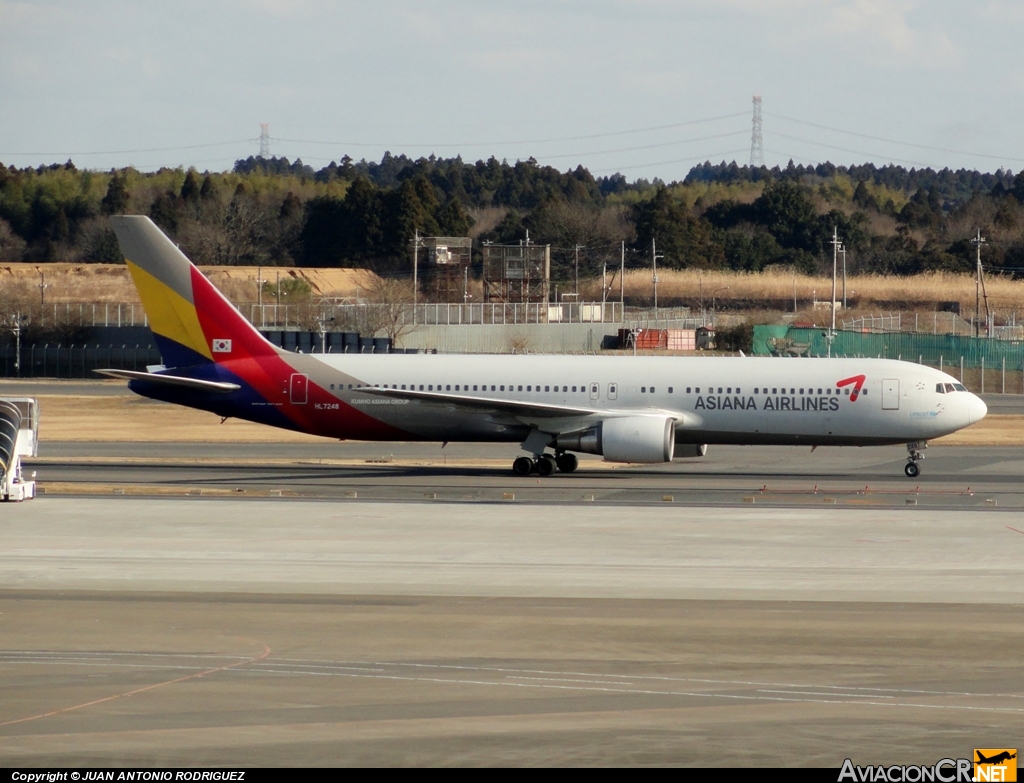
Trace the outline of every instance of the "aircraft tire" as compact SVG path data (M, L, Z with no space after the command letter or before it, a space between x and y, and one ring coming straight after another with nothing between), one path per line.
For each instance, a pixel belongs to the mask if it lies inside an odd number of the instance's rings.
M905 473L907 477L912 478L916 478L920 473L920 467L915 463L911 462L906 464L905 469Z
M537 471L540 476L546 477L552 475L556 468L556 462L553 456L546 454L538 458L536 465Z
M567 473L572 473L578 468L578 459L575 454L568 453L564 453L556 457L556 464L560 472Z
M512 466L513 473L517 476L524 477L530 475L534 466L533 460L527 457L520 457L515 459Z

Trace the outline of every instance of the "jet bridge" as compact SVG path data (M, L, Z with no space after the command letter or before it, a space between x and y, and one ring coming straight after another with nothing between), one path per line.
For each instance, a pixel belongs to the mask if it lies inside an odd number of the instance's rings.
M0 501L21 501L35 497L34 473L28 479L22 474L21 457L33 457L37 455L39 417L39 407L36 399L24 397L0 398Z

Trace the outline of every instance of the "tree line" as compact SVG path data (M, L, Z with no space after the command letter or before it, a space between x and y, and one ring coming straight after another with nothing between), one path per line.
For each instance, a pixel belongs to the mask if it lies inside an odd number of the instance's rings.
M983 260L988 269L1016 276L1024 273L1024 173L909 169L893 165L752 167L723 162L696 165L681 182L628 180L621 174L597 178L581 166L563 172L532 159L517 162L405 157L386 153L379 162L343 158L316 171L298 159L249 157L223 173L169 168L145 174L130 168L102 172L79 169L71 162L36 168L0 167L0 261L121 262L106 216L119 213L148 214L199 264L363 266L397 276L410 272L412 236L473 236L477 251L484 242L550 244L555 281L599 274L603 265L617 266L625 246L628 266L647 265L656 242L660 266L756 271L781 266L812 272L831 266L831 243L834 229L846 247L851 271L906 275L935 270L969 271L975 262L971 238L979 227L986 236Z

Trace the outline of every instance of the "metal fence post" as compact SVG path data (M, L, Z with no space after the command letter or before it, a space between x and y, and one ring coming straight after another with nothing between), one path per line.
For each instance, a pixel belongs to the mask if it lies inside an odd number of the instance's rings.
M981 389L980 393L984 395L985 387L985 359L982 355L981 362Z
M1001 378L1002 386L1001 393L1004 394L1006 393L1006 362L1005 355L1002 359L1002 363Z
M959 379L961 384L963 383L964 373L964 358L962 355L960 358L960 374Z

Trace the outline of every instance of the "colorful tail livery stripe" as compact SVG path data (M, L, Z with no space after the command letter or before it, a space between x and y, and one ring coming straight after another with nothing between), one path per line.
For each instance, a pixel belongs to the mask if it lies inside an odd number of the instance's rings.
M166 365L172 367L188 367L208 363L276 354L278 350L258 333L147 216L114 216L111 222Z
M110 219L137 288L166 368L163 381L147 381L144 373L131 378L132 388L145 396L188 405L229 417L236 417L313 434L335 437L406 438L408 434L381 422L343 402L307 376L311 367L295 369L293 355L274 347L231 304L147 216L115 216ZM289 392L292 378L301 378L305 388L301 397ZM317 410L338 410L339 415L328 417L315 414Z

